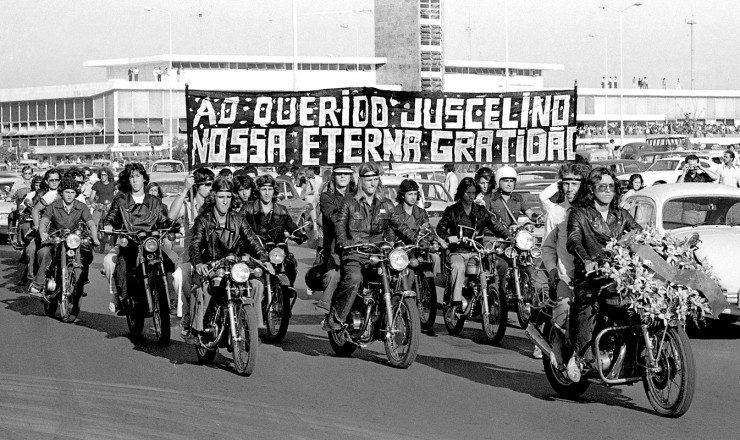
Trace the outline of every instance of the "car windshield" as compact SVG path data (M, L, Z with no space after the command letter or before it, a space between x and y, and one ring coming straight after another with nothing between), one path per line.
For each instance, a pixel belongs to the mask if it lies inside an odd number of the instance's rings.
M675 198L665 203L663 207L663 228L669 230L684 227L706 225L731 225L740 226L740 197L736 196L693 196Z
M162 163L153 165L152 172L180 172L184 171L182 164L176 163Z
M448 193L445 190L442 184L436 183L420 183L420 191L423 192L425 201L437 201L447 203L453 202Z
M673 171L677 169L681 161L677 159L675 160L661 160L657 161L649 167L647 171Z

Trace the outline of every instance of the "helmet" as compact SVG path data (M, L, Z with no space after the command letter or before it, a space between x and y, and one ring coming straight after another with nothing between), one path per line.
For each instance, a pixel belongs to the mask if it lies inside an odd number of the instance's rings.
M80 191L80 185L78 181L73 177L65 176L60 183L58 190L60 194L66 190L70 189L75 190L79 195Z
M494 174L492 169L489 167L481 167L476 171L475 176L475 178L476 182L479 178L483 177L486 177L490 179Z
M505 178L518 179L518 175L515 169L509 166L502 166L496 171L495 175L495 179L497 186L501 186L499 185L500 180Z

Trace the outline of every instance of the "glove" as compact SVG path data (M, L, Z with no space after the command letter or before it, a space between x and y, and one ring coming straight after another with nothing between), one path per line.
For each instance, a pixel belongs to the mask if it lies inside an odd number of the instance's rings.
M297 244L301 244L307 241L308 240L308 236L305 234L301 233L299 234L295 234L295 240Z
M549 271L548 275L549 283L552 288L556 288L559 282L559 275L557 270L556 268Z

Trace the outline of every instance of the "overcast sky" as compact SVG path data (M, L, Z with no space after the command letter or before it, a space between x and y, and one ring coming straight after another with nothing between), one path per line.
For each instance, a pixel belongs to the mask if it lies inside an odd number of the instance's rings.
M292 55L292 1L286 0L0 0L3 20L0 30L0 88L51 85L100 81L105 79L104 69L82 67L85 60L144 56L168 53L168 19L165 13L144 11L145 6L170 10L173 18L173 45L175 54L246 55ZM624 75L630 85L632 76L647 76L652 89L658 87L665 76L671 89L679 77L684 89L690 88L690 27L684 21L693 17L697 23L694 27L695 89L740 89L740 0L644 0L642 6L630 8L623 13ZM605 66L604 41L606 37L609 75L619 75L619 11L635 3L623 0L509 0L509 61L564 64L565 71L545 74L546 86L571 87L575 78L583 87L599 87ZM445 50L447 59L504 61L504 0L443 0ZM374 56L372 14L360 13L349 14L303 15L299 17L299 56L355 56L355 25L360 29L359 51L361 56ZM298 0L300 14L373 8L373 0ZM601 10L598 5L605 5L613 9Z

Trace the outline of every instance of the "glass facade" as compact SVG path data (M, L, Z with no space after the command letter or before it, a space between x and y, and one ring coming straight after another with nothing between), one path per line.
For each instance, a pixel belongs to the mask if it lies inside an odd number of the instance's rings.
M625 122L658 121L669 121L689 118L701 122L721 123L734 125L736 120L740 119L740 97L726 96L722 97L714 96L631 96L625 95L623 103L623 113ZM588 120L603 118L605 108L608 116L620 115L620 97L615 94L606 96L590 91L586 94L579 90L578 103L578 115L581 119Z

